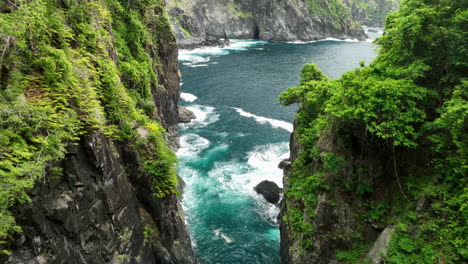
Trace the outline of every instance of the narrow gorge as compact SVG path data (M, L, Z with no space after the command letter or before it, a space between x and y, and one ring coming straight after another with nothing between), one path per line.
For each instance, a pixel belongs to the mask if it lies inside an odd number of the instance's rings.
M174 264L333 264L337 263L356 264L455 264L468 262L467 168L468 144L467 44L468 2L451 0L124 0L7 0L0 2L0 263L53 264L149 263Z

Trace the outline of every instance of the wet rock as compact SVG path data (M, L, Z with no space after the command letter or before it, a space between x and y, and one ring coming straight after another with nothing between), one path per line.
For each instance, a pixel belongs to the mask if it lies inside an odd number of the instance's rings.
M192 122L190 121L196 118L196 117L194 113L186 108L187 107L180 106L178 107L179 117L179 122L182 123L187 123Z
M282 160L278 165L278 168L283 169L290 168L291 164L290 160L288 159L284 159L286 160Z
M260 183L256 186L254 188L255 191L263 196L269 203L276 204L279 202L280 198L281 189L279 188L277 184L271 181L265 180Z

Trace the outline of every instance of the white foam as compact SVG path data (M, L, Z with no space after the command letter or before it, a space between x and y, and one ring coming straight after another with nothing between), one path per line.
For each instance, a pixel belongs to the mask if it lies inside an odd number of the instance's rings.
M366 33L370 32L371 33L377 33L382 34L384 32L383 28L379 27L373 27L365 26L366 25L362 26L362 28L365 32ZM375 32L371 32L368 30L377 31Z
M219 115L215 112L215 108L214 107L198 105L190 105L192 106L187 106L186 108L191 111L195 114L196 118L189 123L183 124L180 125L181 128L199 128L204 127L219 120Z
M180 143L181 147L179 149L176 153L179 158L183 158L185 157L192 158L198 156L199 153L204 150L210 146L210 141L198 135L194 134L185 134L180 137Z
M332 41L347 42L359 42L359 40L357 39L344 39L330 38L326 38L318 41Z
M226 55L235 50L240 51L244 51L255 45L267 43L266 41L242 40L237 40L233 39L235 40L230 40L230 44L225 47L207 47L199 48L191 50L179 50L179 55L178 60L185 62L183 64L190 67L198 67L194 65L201 63L207 63L211 58L210 56L215 56ZM198 66L199 67L203 66Z
M279 208L269 203L261 196L254 191L254 187L262 181L267 180L275 182L281 189L282 185L283 172L278 167L279 162L289 157L289 147L287 142L258 146L254 150L248 153L248 161L245 163L239 161L221 162L217 162L214 167L209 173L209 177L217 180L224 190L230 193L242 193L254 198L257 209L261 216L271 222L276 223L276 218L279 212Z
M200 61L202 57L199 55L225 55L229 54L229 52L222 48L218 47L202 47L204 48L200 48L189 50L179 50L179 61L192 61L195 59Z
M198 99L198 97L192 94L188 93L181 92L180 97L183 100L187 102L193 102Z
M313 43L321 41L330 41L347 42L361 42L357 39L347 39L329 38L324 38L324 39L308 41L303 41L299 40L286 42L289 44L306 44Z
M237 50L244 51L251 47L260 44L264 44L268 42L264 41L246 40L231 40L231 44L223 49L226 50Z
M273 119L256 115L245 111L239 108L231 107L234 109L242 116L252 118L254 118L258 123L263 124L268 124L275 128L281 128L287 130L288 132L292 132L293 130L293 124L289 123L285 121Z
M295 41L290 41L286 43L291 44L306 44L313 43L317 42L317 40L309 41L302 41L299 40Z
M186 66L194 68L199 67L206 67L209 65L207 64L194 64L184 63L185 66L186 64Z

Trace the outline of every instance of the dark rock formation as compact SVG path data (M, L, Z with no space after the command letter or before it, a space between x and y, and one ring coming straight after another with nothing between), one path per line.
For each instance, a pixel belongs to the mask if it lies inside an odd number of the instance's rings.
M283 169L285 169L290 168L291 164L290 160L288 159L284 159L286 160L282 160L278 165L278 168Z
M256 1L252 0L235 1L231 0L197 0L193 1L183 0L166 0L179 48L191 48L212 38L219 39L253 39L283 41L308 41L331 37L343 39L347 38L366 39L365 34L359 26L351 21L351 15L328 14L330 6L321 6L321 10L313 10L305 0L283 0L279 1L267 0Z
M283 264L310 263L330 264L341 263L336 254L336 250L352 250L356 242L352 235L360 234L363 240L370 244L367 258L373 263L380 263L379 252L385 252L388 248L388 242L392 233L380 220L360 217L361 212L368 210L362 205L370 200L377 204L381 201L390 201L393 193L400 193L396 182L393 167L388 157L392 156L391 150L380 147L384 144L377 139L372 139L366 135L365 129L359 126L344 126L336 131L320 138L316 143L321 153L337 153L347 161L334 175L327 176L333 179L330 190L318 188L315 192L317 200L311 216L307 212L304 202L288 195L282 199L280 217L285 220L291 211L300 212L304 223L310 223L314 234L299 232L287 221L281 221L280 225L281 243L281 258ZM397 163L401 165L400 169L406 166L407 170L398 173L414 174L416 170L420 173L430 173L426 166L427 158L409 151L396 153ZM297 124L296 120L294 131L291 135L290 148L291 152L290 161L295 162L302 147L298 139ZM355 190L351 192L337 185L340 181L346 183L354 184L358 183L362 186L371 186L372 191L361 195ZM319 157L313 159L309 165L311 175L325 162ZM293 177L291 169L287 167L284 171L284 190L288 190L290 177ZM314 242L306 249L303 242L308 240Z
M12 253L3 263L146 263L195 263L188 232L184 224L183 212L176 196L172 195L162 199L154 198L148 183L138 177L138 172L123 169L134 161L126 155L119 154L121 147L114 144L102 134L93 134L82 139L79 145L70 148L69 153L60 165L63 169L63 177L46 179L35 186L31 193L32 202L15 209L16 216L23 229L21 236L14 243Z
M153 179L141 171L138 165L142 163L142 158L132 142L118 141L97 129L80 135L76 144L69 144L65 158L54 165L59 174L46 170L43 177L38 181L30 192L31 202L15 206L11 210L23 232L15 234L6 247L12 255L0 255L0 263L17 264L55 263L74 264L135 263L150 264L154 263L181 264L197 263L194 255L179 198L176 194L166 194L162 199L155 196ZM166 139L173 147L177 147L177 127L179 120L177 105L180 91L179 86L180 79L177 61L177 49L174 36L170 33L165 35L149 36L152 42L143 48L155 62L153 69L157 78L158 87L151 87L151 94L158 111L153 117L159 121L166 130ZM108 52L114 63L118 63L118 54L111 38L108 42L99 42ZM95 26L104 25L105 27L96 29L112 31L111 26L99 20L100 16L92 18L97 22ZM163 9L157 7L150 10L152 16L159 18L164 16ZM67 1L79 6L82 1ZM148 149L145 140L139 147ZM6 5L0 5L0 10L5 13ZM143 130L138 136L145 138L145 130ZM127 3L137 5L136 0Z
M276 204L279 202L280 198L281 189L279 188L277 184L271 181L266 180L261 182L257 185L254 188L255 191L263 196L269 203Z
M179 117L179 122L183 123L187 123L192 122L190 121L196 118L196 117L194 113L186 108L187 107L180 106L178 107Z

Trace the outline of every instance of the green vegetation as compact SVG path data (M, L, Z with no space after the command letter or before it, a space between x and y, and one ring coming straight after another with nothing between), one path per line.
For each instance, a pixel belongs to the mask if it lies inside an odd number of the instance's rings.
M228 5L229 10L234 17L239 18L248 18L252 17L252 12L248 12L246 13L241 11L240 7L233 1L235 0L230 0L229 4Z
M348 250L337 250L336 254L338 259L339 259L340 263L351 264L367 264L371 263L369 261L364 259L363 257L367 252L368 245L367 245L363 243L356 243L353 248L354 249Z
M468 36L468 5L467 1L445 0L404 0L400 11L387 17L385 34L376 42L380 46L379 55L374 62L343 75L340 79L328 80L315 65L307 65L302 69L300 85L284 92L279 99L284 105L299 102L302 107L297 116L298 127L295 133L302 147L297 159L293 162L286 195L295 207L287 210L286 221L298 222L298 216L308 215L313 220L318 194L335 189L340 192L348 191L356 200L355 206L364 214L362 218L394 225L396 229L386 258L389 263L465 263L468 259L468 187L467 183L468 167L468 79L468 51L466 47ZM388 172L397 188L391 189L392 196L384 201L370 198L376 187L360 179L371 172L361 161L363 151L356 152L351 166L362 164L354 170L353 183L343 179L344 172L339 168L351 162L340 155L342 151L336 143L342 132L358 134L366 144L366 149L377 148L383 152L390 153L395 164ZM429 161L419 168L405 168L399 175L396 168L399 156L394 154L415 153ZM360 246L357 239L355 249L348 251L339 251L336 256L347 263L361 263L360 259L368 248ZM421 201L429 204L429 208L416 213L415 208ZM293 228L294 232L302 233L301 228Z
M139 166L142 175L150 176L155 196L160 197L174 192L177 181L175 170L176 157L164 141L164 129L154 120L157 111L151 97L158 87L157 71L163 66L156 55L160 39L173 40L172 32L160 0L141 0L129 2L124 0L78 1L35 0L31 1L11 0L12 12L0 14L0 194L0 240L2 244L20 229L9 210L13 205L30 201L28 193L38 179L53 175L60 176L61 169L55 164L65 157L67 146L77 143L82 136L94 133L103 133L112 139L122 142L138 151L141 158Z
M340 0L307 0L308 5L310 13L314 15L332 20L335 27L339 29L343 29L343 24L347 21L351 21L351 13L349 8ZM353 26L359 27L359 23Z
M186 29L179 24L180 27L186 37L191 37L191 35L190 31Z
M155 244L160 241L159 236L159 232L157 228L157 227L152 224L146 224L143 229L144 241L146 243Z
M379 24L383 24L387 15L392 12L396 11L399 5L400 0L350 0L349 5L353 14L359 15L354 19L358 19L366 25L370 25L366 23Z
M392 12L396 11L399 5L400 0L351 0L347 1L337 0L307 0L310 13L313 15L323 18L331 19L335 27L341 29L345 21L353 21L352 24L355 29L360 27L359 23L362 23L366 25L376 25L383 24L387 15Z

